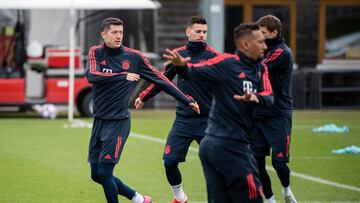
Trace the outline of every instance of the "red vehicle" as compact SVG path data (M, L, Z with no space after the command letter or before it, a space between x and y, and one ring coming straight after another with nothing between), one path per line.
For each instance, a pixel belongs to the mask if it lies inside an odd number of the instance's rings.
M102 12L94 11L100 9L111 10L115 9L124 10L133 10L156 9L160 7L159 2L148 0L139 0L135 1L127 0L108 0L105 5L102 1L90 0L62 0L50 1L28 0L12 0L8 1L0 1L0 106L18 106L25 109L35 104L43 104L47 103L58 104L68 104L69 74L69 57L68 48L42 49L41 54L37 55L30 52L24 53L34 40L41 41L41 46L54 45L67 45L70 47L78 46L75 42L76 37L82 40L77 44L85 50L86 44L79 43L83 40L87 42L98 43L98 33L95 38L87 34L94 32L91 26L87 27L88 24L99 21L97 18L103 17ZM78 50L75 60L75 70L74 93L74 102L81 115L86 116L92 116L92 101L91 86L87 81L85 77L84 65L80 55L82 50ZM136 12L140 15L135 18L129 18L128 15L124 14L129 19L129 23L138 22L134 28L137 35L141 36L145 36L144 30L138 29L143 27L142 20L143 12ZM145 37L138 37L143 40L139 44L146 44ZM158 12L153 12L155 18ZM33 58L37 56L41 56L41 58ZM30 61L28 56L33 57ZM65 36L69 36L68 40Z
M11 69L6 72L6 68L3 68L0 79L0 106L18 106L24 110L35 104L43 104L47 103L58 104L68 104L68 88L69 84L68 75L69 52L67 48L47 48L45 51L45 58L29 59L28 62L24 66L24 70L22 74L18 73L18 71L13 72ZM79 48L75 53L75 71L74 94L74 102L78 110L82 116L92 116L92 102L91 85L87 82Z

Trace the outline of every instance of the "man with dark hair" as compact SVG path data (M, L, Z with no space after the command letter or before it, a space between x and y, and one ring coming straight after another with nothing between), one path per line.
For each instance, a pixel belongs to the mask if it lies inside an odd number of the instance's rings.
M189 58L183 58L175 51L168 50L164 57L172 61L177 67L179 74L184 74L188 79L196 78L199 80L208 80L212 82L213 86L213 99L207 125L206 134L200 144L200 150L199 154L205 175L207 186L208 202L215 203L262 202L261 187L256 166L256 162L252 155L250 147L250 136L253 126L253 114L257 104L270 106L273 102L271 86L268 79L267 68L259 63L259 59L263 57L263 53L267 47L264 42L264 38L257 24L251 23L238 25L234 31L234 39L237 50L235 55L229 54L223 54L207 61L197 64L193 64L189 63Z
M203 81L194 79L190 81L183 80L185 78L178 77L177 82L177 86L185 93L193 96L200 106L200 114L196 114L181 103L178 103L176 109L176 118L167 139L163 156L166 176L174 195L173 203L187 203L187 197L182 188L182 177L178 166L179 162L184 162L190 145L195 140L198 144L204 136L207 123L207 119L211 105L212 95L212 85L207 81ZM189 18L187 25L186 34L188 38L188 43L185 45L175 49L182 57L191 57L190 63L198 63L212 58L220 54L206 43L207 31L207 24L206 19L202 16L193 16ZM136 99L135 104L136 108L141 108L144 102L145 102L162 90L160 88L151 84L146 90L140 93L140 97ZM167 62L165 66L164 74L169 80L173 80L177 74L172 64Z
M128 48L122 45L123 33L123 24L121 20L116 18L106 18L101 25L101 35L104 41L104 45L92 46L89 52L86 73L88 80L93 86L93 98L94 120L89 146L89 154L88 158L91 168L91 178L96 182L102 185L108 203L117 203L119 194L131 200L135 203L150 203L152 198L141 195L126 185L119 179L113 175L113 171L120 158L124 146L130 131L130 114L128 110L129 99L134 87L134 81L140 80L140 76L149 81L154 83L183 103L184 106L189 106L198 112L199 108L196 102L192 99L187 98L179 89L153 67L140 51Z
M289 161L289 150L291 137L292 115L292 95L291 97L293 63L292 54L290 48L286 45L284 40L281 36L281 21L276 17L272 15L268 15L260 18L257 22L264 36L268 48L265 59L262 61L268 66L270 81L272 85L274 94L274 106L270 108L268 107L258 107L256 111L256 118L254 134L252 137L252 150L257 161L260 177L263 187L264 194L268 203L276 203L271 187L271 181L265 167L265 157L270 155L270 147L272 152L272 164L278 176L283 187L282 192L283 197L286 203L297 203L290 188L290 170L287 164Z

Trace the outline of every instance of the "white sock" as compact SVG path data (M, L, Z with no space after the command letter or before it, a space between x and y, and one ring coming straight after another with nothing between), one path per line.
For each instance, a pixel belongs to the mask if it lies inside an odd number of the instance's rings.
M291 190L290 185L287 187L283 187L283 193L282 191L283 197L286 197L292 195L292 191Z
M270 198L266 199L266 202L269 203L276 203L276 201L274 196L273 194Z
M132 199L133 203L143 203L144 201L144 197L138 193L136 192L133 198Z
M173 192L175 199L181 202L185 201L185 194L182 188L182 184L181 183L178 185L171 186L171 188Z

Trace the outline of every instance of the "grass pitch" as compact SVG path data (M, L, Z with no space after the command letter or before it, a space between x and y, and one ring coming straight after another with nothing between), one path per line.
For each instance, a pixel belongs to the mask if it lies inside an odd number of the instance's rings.
M45 120L39 117L20 114L20 119L18 114L5 118L0 118L0 203L30 202L37 203L45 202L74 203L106 202L101 187L91 181L89 165L86 160L88 143L91 129L87 128L64 128L68 123L65 117L54 120ZM331 154L331 150L353 145L360 146L360 111L295 111L293 119L293 125L290 169L304 177L291 176L292 189L299 202L360 202L360 155L337 155ZM132 132L160 139L141 139L131 135L126 144L119 164L115 169L115 174L127 184L140 193L149 195L153 197L154 202L161 203L171 202L172 194L167 183L162 162L162 154L164 147L160 140L165 140L174 118L174 111L148 111L132 111ZM197 152L189 151L186 162L180 165L184 188L189 198L189 202L206 202L206 193L205 182ZM341 126L346 125L350 128L349 133L343 134L321 133L312 133L311 129L328 123L334 123ZM281 202L281 188L275 173L270 171L274 193L278 201ZM123 198L119 197L120 202L131 202ZM93 119L82 119L90 124ZM191 147L198 148L196 143Z

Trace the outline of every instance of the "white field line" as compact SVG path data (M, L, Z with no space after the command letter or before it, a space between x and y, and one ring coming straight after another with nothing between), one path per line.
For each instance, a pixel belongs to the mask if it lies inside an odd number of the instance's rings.
M166 140L159 138L157 138L152 136L141 134L131 132L130 135L130 137L134 137L140 139L146 140L159 143L164 144L166 143ZM193 152L197 152L200 150L197 148L193 147L189 147L189 150Z
M293 159L298 160L298 159L305 160L328 160L343 159L343 157L339 156L291 156L291 160L295 160Z
M324 179L317 177L304 174L292 171L291 172L291 176L292 176L308 180L314 182L321 183L321 184L333 186L339 188L350 190L358 192L360 192L360 188L353 186L348 185L335 182ZM275 170L270 166L266 166L266 168L267 170L275 172Z
M291 172L291 176L298 177L296 178L301 178L307 180L318 183L335 187L350 190L360 192L360 188L353 186L348 185L335 182L324 179L321 178L308 175L292 171ZM147 135L135 133L130 133L130 136L136 138L144 140L146 140L163 144L165 144L166 140L154 137ZM199 149L194 147L190 147L189 149L190 151L198 153ZM275 172L275 170L270 166L266 166L266 169L270 171Z
M347 200L342 200L330 201L315 200L311 201L300 201L303 203L359 203L359 201Z

